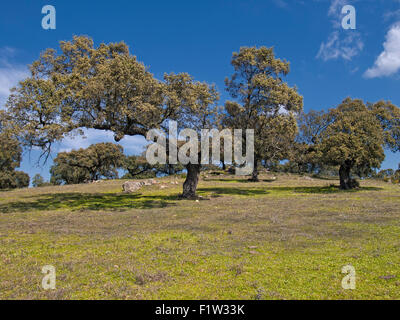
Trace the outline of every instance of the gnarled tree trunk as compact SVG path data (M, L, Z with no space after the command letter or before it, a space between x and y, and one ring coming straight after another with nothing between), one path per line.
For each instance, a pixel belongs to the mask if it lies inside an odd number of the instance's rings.
M346 161L345 163L341 165L339 170L340 182L340 189L344 190L348 190L353 189L359 186L358 182L354 179L351 178L351 170L352 166L350 162Z
M351 167L345 164L342 164L340 167L339 171L340 181L340 188L344 190L346 190L350 189L350 179L351 181L350 173Z
M196 191L199 179L200 169L201 164L194 164L188 163L190 164L186 165L187 173L186 179L183 185L183 193L181 197L186 199L195 198L196 196Z
M259 181L258 176L258 160L256 159L254 159L254 166L252 174L252 176L249 180L254 182L258 182Z

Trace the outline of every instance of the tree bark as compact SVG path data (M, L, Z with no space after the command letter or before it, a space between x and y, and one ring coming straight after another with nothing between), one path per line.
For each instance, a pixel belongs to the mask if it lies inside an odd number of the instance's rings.
M184 198L188 199L192 198L196 198L196 191L199 179L200 169L201 164L194 164L188 163L190 164L186 165L187 173L186 179L183 185L183 193L181 197Z
M353 189L357 187L357 183L356 180L352 179L351 176L351 167L352 167L349 163L345 162L345 163L341 165L339 170L340 182L340 189L344 190L348 190Z
M252 176L249 180L254 182L258 182L259 181L258 176L258 160L256 159L254 159L254 166L252 174Z

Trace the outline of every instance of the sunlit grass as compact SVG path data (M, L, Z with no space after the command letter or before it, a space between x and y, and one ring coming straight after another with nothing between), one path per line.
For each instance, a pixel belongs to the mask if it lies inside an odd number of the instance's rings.
M285 299L398 299L400 295L400 187L374 181L363 181L361 189L349 192L338 190L336 181L305 179L299 176L279 175L275 182L266 175L260 183L252 183L232 177L201 180L199 188L200 201L179 200L182 185L173 185L170 178L162 179L163 189L158 186L145 187L137 193L122 194L121 181L109 181L96 184L19 190L0 193L0 299ZM41 267L48 264L56 266L57 284L56 290L45 291L41 287ZM357 279L355 290L345 290L341 287L342 267L349 264L355 267Z

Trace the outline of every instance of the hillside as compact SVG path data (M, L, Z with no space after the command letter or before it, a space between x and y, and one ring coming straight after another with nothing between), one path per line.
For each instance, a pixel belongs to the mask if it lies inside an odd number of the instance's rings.
M92 184L24 189L0 193L0 299L268 299L395 299L400 297L400 186L377 181L362 181L360 190L342 191L331 185L339 182L281 174L274 181L271 175L262 175L260 183L252 183L230 176L211 176L200 181L198 192L204 198L199 201L181 200L177 197L182 190L183 178L176 186L171 178L159 179L165 187L158 185L148 186L133 194L122 194L122 179ZM42 277L41 268L46 265L55 265L57 273L57 288L53 291L46 291L41 288ZM356 270L356 290L342 290L342 267L351 264Z

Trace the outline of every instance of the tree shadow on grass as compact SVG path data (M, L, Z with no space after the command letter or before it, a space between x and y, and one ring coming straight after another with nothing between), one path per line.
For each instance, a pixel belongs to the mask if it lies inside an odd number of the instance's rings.
M300 186L296 187L283 187L278 186L274 187L269 187L249 188L235 187L206 187L198 189L199 194L211 194L215 197L219 197L223 195L232 195L255 196L264 195L273 193L277 194L282 193L293 193L316 194L343 193L354 193L362 191L376 191L383 190L383 188L371 187L362 187L357 189L349 190L342 190L337 186L316 186L304 187Z
M291 191L297 193L317 194L338 193L354 193L362 191L378 191L383 190L383 188L373 187L362 187L355 189L347 190L343 190L338 187L340 186L319 186L303 187L299 186L301 187L275 187L271 189L277 189L281 191Z
M236 183L243 183L254 184L255 182L251 180L247 179L233 179L215 178L206 178L208 179L204 179L204 181L209 182L217 182ZM273 182L278 181L275 179L260 179L259 182Z
M269 192L266 188L262 188L252 189L246 188L224 187L206 187L202 188L198 188L197 190L199 194L213 194L214 197L218 196L227 195L240 195L249 196L264 195L269 193Z
M26 198L33 198L33 201L18 201L5 203L0 205L0 213L32 211L42 211L57 210L61 209L73 211L84 210L116 210L139 209L166 208L164 207L175 205L174 200L178 200L178 196L155 195L129 194L101 194L79 193L60 193L50 194L51 193L34 196L30 196Z
M24 198L24 200L5 203L0 205L0 213L36 211L65 210L75 211L92 210L114 210L123 211L131 209L143 209L164 208L170 206L176 205L175 201L180 200L179 195L143 195L139 193L133 194L124 194L118 193L108 194L72 193L49 193L36 196L29 196ZM198 188L199 195L210 195L213 197L220 197L224 195L259 196L275 193L293 193L316 194L339 193L353 193L363 191L376 191L383 190L383 188L371 187L362 187L358 189L350 190L341 190L336 186L285 187L276 186L263 188L208 187Z
M339 177L333 176L325 176L319 175L313 174L315 175L311 175L311 177L312 179L328 181L336 180L337 182L339 179ZM309 177L307 176L303 176L303 178L305 177Z

